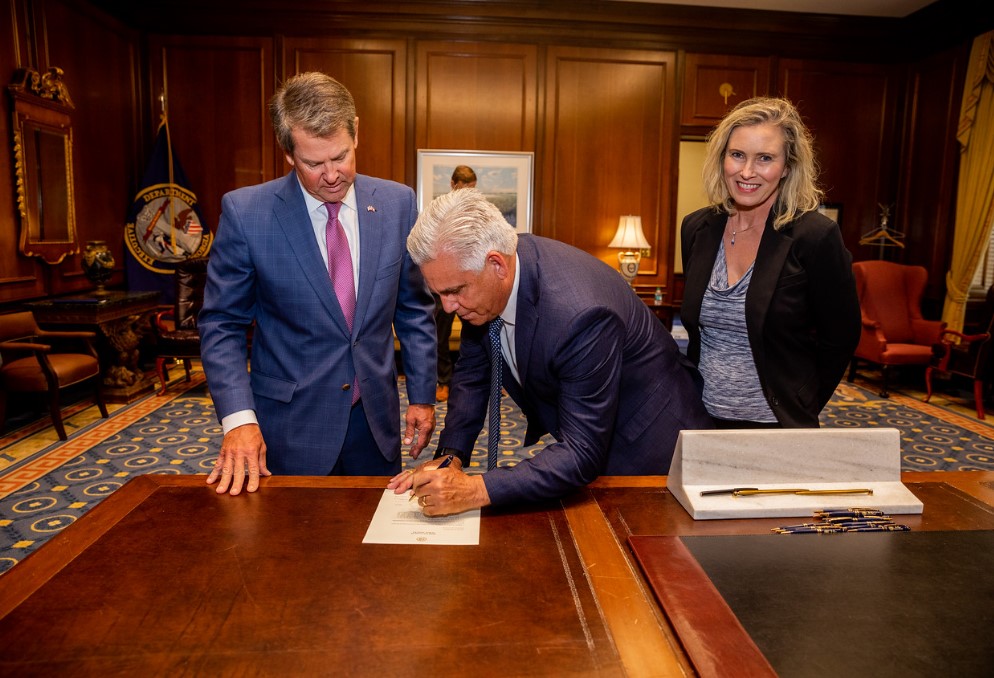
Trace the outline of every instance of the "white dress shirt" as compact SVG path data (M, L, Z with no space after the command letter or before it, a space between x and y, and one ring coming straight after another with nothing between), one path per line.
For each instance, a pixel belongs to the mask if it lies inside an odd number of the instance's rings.
M500 315L504 322L502 329L501 346L502 356L514 378L520 386L520 382L516 359L516 350L514 342L515 333L516 303L519 288L520 276L520 265L515 265L514 279L511 293L507 303ZM519 263L516 258L516 264Z
M356 295L358 299L359 259L359 239L358 216L356 205L355 189L353 184L342 201L338 217L348 240L353 266L353 275ZM315 198L301 188L311 221L315 236L324 261L328 264L328 257L326 237L326 227L328 219L328 213L324 203Z

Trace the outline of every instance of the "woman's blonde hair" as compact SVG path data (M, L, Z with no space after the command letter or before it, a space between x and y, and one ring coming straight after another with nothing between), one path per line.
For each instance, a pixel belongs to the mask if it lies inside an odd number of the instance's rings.
M822 201L823 193L817 184L819 169L814 153L812 136L802 121L799 113L792 103L782 98L759 97L743 101L730 111L708 136L703 175L705 191L714 208L734 215L736 208L724 179L723 162L731 134L737 127L771 124L783 130L786 176L781 179L773 227L778 230L804 212L815 210Z

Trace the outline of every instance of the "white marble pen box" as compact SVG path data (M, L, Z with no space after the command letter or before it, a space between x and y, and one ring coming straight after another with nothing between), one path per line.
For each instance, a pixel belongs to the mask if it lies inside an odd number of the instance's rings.
M922 513L923 504L901 482L900 431L889 429L786 429L682 431L678 437L667 485L669 490L694 519L785 517L808 517L821 509L861 507L879 509L892 514ZM736 496L730 493L701 496L701 492L736 488L827 490L852 490L853 494L755 494Z

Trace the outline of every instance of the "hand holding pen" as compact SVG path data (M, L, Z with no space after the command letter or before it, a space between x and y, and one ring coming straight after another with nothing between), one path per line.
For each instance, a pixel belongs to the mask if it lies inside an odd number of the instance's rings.
M423 464L415 468L409 468L394 476L388 483L387 488L392 490L397 494L412 490L414 486L414 475L420 470L435 470L448 467L451 465L454 459L454 455L447 455L441 459L441 463L430 461ZM438 465L432 466L435 462Z
M451 464L455 456L450 454L445 456L440 464L432 469L425 469L428 470L438 470L446 468L451 465ZM414 500L417 496L412 488L409 501ZM424 506L424 505L419 499L419 505Z
M490 501L482 473L471 474L463 473L461 460L456 456L450 454L439 458L437 465L425 464L408 475L408 483L412 493L410 500L416 499L424 515L433 517L455 514L489 505Z

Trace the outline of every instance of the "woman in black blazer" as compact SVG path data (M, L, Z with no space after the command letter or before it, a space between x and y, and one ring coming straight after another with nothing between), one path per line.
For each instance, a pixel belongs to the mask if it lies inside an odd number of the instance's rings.
M817 427L819 413L831 397L857 345L862 327L851 261L837 224L817 211L823 194L817 186L817 167L809 133L794 106L784 99L758 98L739 103L709 135L704 174L705 187L712 205L688 215L682 223L682 251L686 281L680 317L690 336L688 353L704 377L704 403L719 428L784 427Z

